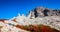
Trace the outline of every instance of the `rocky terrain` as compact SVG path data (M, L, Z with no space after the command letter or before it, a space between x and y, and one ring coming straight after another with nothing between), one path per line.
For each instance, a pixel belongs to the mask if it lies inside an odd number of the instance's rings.
M4 19L0 19L0 32L60 32L60 10L53 10L42 7L38 7L36 8L31 10L30 13L29 12L27 16L26 17L23 13L22 16L18 13L18 16L12 18L8 20Z
M40 17L51 16L60 16L60 10L55 9L55 10L50 9L42 7L38 7L36 8L31 10L32 12L31 13L31 17L35 16L36 17Z

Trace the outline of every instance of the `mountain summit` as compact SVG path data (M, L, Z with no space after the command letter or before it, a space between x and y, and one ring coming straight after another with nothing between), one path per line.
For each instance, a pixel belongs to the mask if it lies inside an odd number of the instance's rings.
M32 12L31 13L31 17L35 16L33 17L37 18L35 17L40 17L51 16L60 16L60 10L55 9L55 10L50 9L42 7L39 7L35 8L31 10Z

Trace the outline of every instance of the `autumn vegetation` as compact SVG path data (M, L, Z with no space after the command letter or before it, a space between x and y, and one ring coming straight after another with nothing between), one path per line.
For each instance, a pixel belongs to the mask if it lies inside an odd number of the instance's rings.
M16 25L16 27L22 29L32 32L60 32L60 31L57 30L48 26L42 25L43 24L39 25L34 25L24 26Z

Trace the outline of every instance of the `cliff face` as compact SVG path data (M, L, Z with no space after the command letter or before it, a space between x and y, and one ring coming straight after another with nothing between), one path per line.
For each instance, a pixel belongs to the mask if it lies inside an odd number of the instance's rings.
M51 16L60 16L60 10L56 10L55 8L55 10L51 10L43 7L38 7L36 8L30 11L33 11L31 13L32 15L30 16L40 17Z

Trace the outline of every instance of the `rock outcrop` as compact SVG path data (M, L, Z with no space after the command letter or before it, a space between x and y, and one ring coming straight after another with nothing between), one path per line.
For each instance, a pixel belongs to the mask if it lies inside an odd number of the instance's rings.
M33 16L37 17L41 17L50 16L60 16L60 10L54 9L56 10L52 10L42 7L38 7L32 10L30 11L32 11L31 14L32 14L31 17Z

